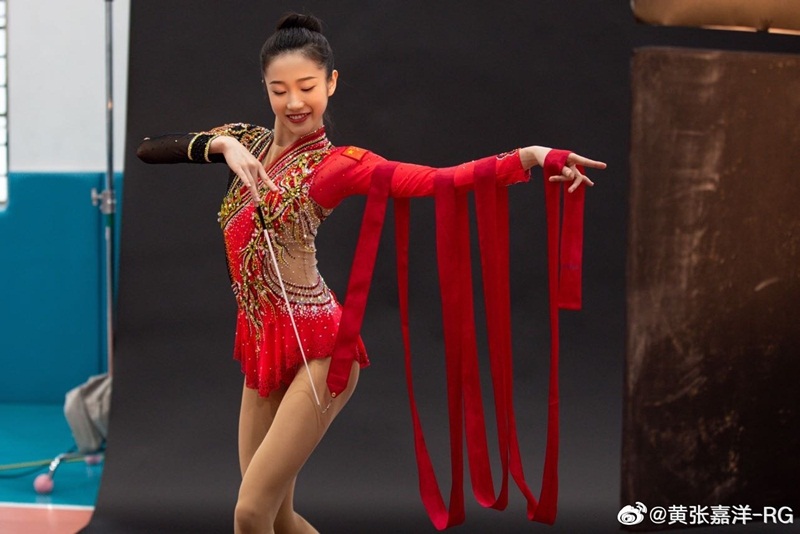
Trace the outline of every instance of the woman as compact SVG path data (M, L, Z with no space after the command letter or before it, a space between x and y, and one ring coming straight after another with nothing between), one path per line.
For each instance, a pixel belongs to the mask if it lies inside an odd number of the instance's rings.
M317 532L292 506L296 475L352 394L361 369L369 363L360 337L353 346L337 388L325 388L343 310L317 271L314 241L319 224L344 197L367 193L377 174L388 176L389 194L394 198L433 195L437 177L447 175L457 188L470 188L479 175L491 174L500 185L528 180L530 167L543 164L551 149L533 146L444 170L388 161L368 151L354 147L334 147L326 138L323 120L329 99L337 89L338 73L333 67L333 54L316 18L294 14L283 17L261 51L263 79L275 120L273 130L246 124L230 124L204 132L144 139L137 156L148 163L223 162L231 169L229 184L220 213L230 277L238 307L235 352L245 374L239 424L239 453L242 481L235 513L235 532ZM579 170L580 165L602 169L606 165L571 153L553 181L571 181L570 191L593 183Z

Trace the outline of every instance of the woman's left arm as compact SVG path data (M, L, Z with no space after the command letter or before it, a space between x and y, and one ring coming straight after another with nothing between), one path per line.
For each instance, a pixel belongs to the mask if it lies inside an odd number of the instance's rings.
M397 198L429 196L434 195L434 184L436 173L445 173L450 175L456 188L460 190L467 190L473 188L477 175L493 175L499 185L509 185L528 180L530 167L543 164L551 149L539 146L531 146L445 168L437 168L421 165L389 161L369 151L354 147L341 147L335 150L320 167L311 190L312 197L323 207L332 208L347 196L368 194L373 172L378 168L387 165L392 167L390 196ZM581 165L596 168L605 168L605 164L571 153L560 174L552 176L550 181L573 181L570 192L575 190L582 183L593 184L580 169Z

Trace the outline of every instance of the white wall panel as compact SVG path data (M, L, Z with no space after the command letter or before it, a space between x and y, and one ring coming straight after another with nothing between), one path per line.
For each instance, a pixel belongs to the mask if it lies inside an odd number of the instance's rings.
M54 172L105 171L106 163L105 0L10 0L8 9L9 95L9 163L11 172ZM112 1L114 44L114 170L122 170L124 145L130 0Z

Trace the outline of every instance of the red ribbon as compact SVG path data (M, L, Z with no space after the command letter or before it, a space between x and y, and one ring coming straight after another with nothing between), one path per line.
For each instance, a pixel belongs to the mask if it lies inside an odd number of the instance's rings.
M344 305L327 379L328 388L334 398L347 387L352 363L356 353L356 347L362 323L373 272L391 184L392 175L398 163L387 162L378 166L373 173L362 220L362 224L351 271Z
M551 341L547 438L540 501L535 499L524 478L513 405L509 268L509 239L507 187L497 187L493 160L476 164L474 182L490 361L502 478L499 495L495 493L489 459L479 373L474 318L469 228L466 194L456 192L452 170L440 170L435 177L437 252L443 313L449 420L450 424L451 483L449 507L445 505L426 445L413 388L409 334L408 283L409 212L408 199L395 200L395 210L399 300L407 380L422 501L435 527L441 530L464 521L463 460L463 439L465 430L472 489L477 501L484 506L502 510L507 506L509 472L525 498L529 520L553 524L557 510L559 421L558 416L558 308L579 309L581 305L581 278L584 187L564 196L564 220L560 222L561 183L548 181L551 175L560 175L570 152L552 149L545 160L544 175L547 219ZM362 321L394 165L379 166L373 177L328 380L332 394L338 394L346 387L355 344Z

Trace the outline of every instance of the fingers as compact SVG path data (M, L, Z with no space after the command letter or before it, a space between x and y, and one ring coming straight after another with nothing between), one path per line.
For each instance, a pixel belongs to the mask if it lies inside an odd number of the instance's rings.
M249 191L254 202L258 203L261 199L258 190L258 181L260 174L258 170L249 165L245 166L243 165L239 171L235 171ZM259 163L258 167L261 167Z
M594 184L586 175L581 172L576 164L573 164L568 167L564 167L562 174L566 175L568 180L572 180L572 185L568 188L568 192L571 193L575 191L583 182L588 186L593 186Z
M606 163L589 159L574 153L570 153L567 159L567 165L581 165L585 167L595 168L600 169L604 169L607 167Z
M262 180L272 192L278 192L279 189L274 183L271 179L269 179L267 174L263 166L259 165L259 176Z
M570 193L574 192L582 184L593 187L594 183L580 170L579 166L600 169L604 169L608 166L603 162L589 159L574 153L570 153L567 158L567 165L563 167L560 175L551 176L549 180L553 182L564 182L571 181L572 183L567 191Z
M594 186L594 182L591 180L580 170L579 165L584 165L576 161L570 163L568 158L568 165L563 167L560 175L550 176L549 181L554 182L567 182L571 181L572 183L568 189L569 194L573 192L582 184L586 184L588 186ZM599 168L605 168L605 164L600 162L593 162L603 165ZM584 158L580 159L587 161L594 161Z
M278 192L279 188L274 183L268 176L263 166L255 157L237 165L230 166L234 172L241 180L250 192L253 200L257 204L261 199L259 192L259 183L263 182L271 192Z

